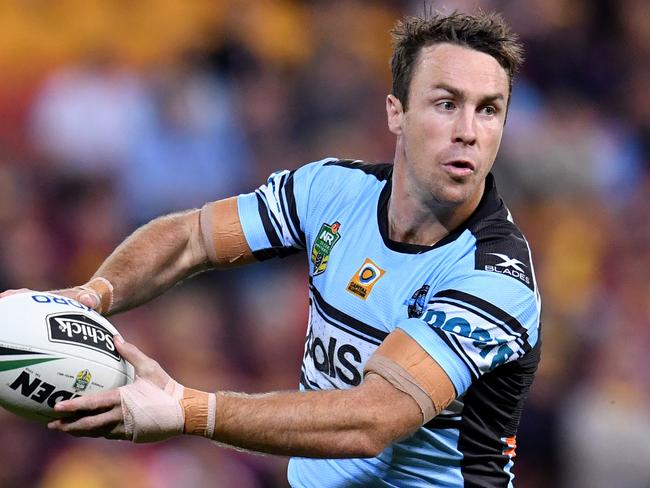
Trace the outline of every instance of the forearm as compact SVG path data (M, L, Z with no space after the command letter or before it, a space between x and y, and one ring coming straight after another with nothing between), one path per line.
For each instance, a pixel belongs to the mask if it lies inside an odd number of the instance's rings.
M216 421L214 439L233 446L264 453L305 457L334 458L371 457L376 455L394 440L419 427L419 409L411 398L386 383L382 378L372 377L370 388L363 385L350 390L333 390L314 392L281 392L258 395L246 395L234 393L218 393Z
M199 223L199 211L194 211L169 215L155 219L137 230L115 249L94 274L95 277L102 277L110 281L114 288L113 303L110 314L134 307L159 295L179 281L210 266L207 256L202 246Z

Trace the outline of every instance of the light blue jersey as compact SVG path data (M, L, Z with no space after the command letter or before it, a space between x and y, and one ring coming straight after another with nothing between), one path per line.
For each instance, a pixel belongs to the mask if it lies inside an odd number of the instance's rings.
M445 371L454 384L458 397L448 408L409 437L388 447L378 457L363 459L290 459L288 477L292 487L404 487L511 486L515 436L523 404L539 361L540 347L539 329L540 305L529 248L498 194L491 174L486 181L486 190L478 208L465 224L432 247L393 242L388 236L387 207L391 191L392 166L328 159L291 171L273 173L266 184L253 193L238 196L239 217L249 246L259 260L305 251L310 265L310 315L300 381L302 390L344 389L361 384L365 363L388 334L398 326L421 345Z

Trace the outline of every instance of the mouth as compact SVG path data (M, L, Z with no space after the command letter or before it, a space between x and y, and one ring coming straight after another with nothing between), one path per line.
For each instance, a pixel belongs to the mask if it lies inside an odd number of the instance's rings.
M447 171L453 175L458 176L465 176L471 174L476 170L475 165L471 160L460 159L456 160L449 161L443 164L443 166Z

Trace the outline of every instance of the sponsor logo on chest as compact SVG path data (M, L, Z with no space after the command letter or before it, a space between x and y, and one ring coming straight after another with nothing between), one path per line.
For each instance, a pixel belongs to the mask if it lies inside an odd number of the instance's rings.
M347 285L346 290L364 300L366 300L370 294L374 286L385 273L385 270L382 269L369 258L366 258L362 265L353 276Z

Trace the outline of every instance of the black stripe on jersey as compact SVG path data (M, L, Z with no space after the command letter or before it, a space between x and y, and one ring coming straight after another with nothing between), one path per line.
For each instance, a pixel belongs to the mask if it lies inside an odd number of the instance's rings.
M269 205L269 201L265 193L262 190L258 189L254 192L261 198L264 205L265 205L268 216L272 219L272 224L276 235L279 239L282 235L282 226L275 213L271 210L271 206ZM275 185L273 181L272 187L273 187L272 191L274 191Z
M512 459L504 453L505 445L501 438L513 437L516 433L524 403L540 359L541 344L539 340L529 353L515 361L504 364L487 373L469 387L463 398L463 414L457 446L463 457L461 461L461 471L465 486L486 488L507 487L511 478L504 468Z
M272 223L271 218L277 223L275 217L268 210L266 202L266 197L258 190L255 191L258 203L258 211L266 234L272 248L253 251L253 254L258 261L263 261L275 257L283 258L290 255L298 253L301 250L293 247L284 247Z
M285 186L288 174L284 174L281 178L279 185L278 184L280 191L278 192L278 196L280 203L280 210L282 213L288 229L293 239L296 243L298 245L302 244L294 228L294 224L290 218L287 209L286 197Z
M441 330L437 328L431 328L448 346L452 351L454 351L459 358L468 368L473 379L477 379L480 375L480 372L478 368L467 354L460 345L457 338L455 342L452 342L447 334Z
M380 343L385 339L388 334L388 332L380 330L362 322L355 318L337 309L325 301L318 291L313 285L310 277L310 289L314 298L315 298L316 303L325 315L330 317L344 325L352 328L369 337L374 339ZM365 338L363 338L369 342L373 342Z
M505 331L509 333L513 333L520 336L525 341L523 347L526 352L531 349L528 332L516 318L489 302L473 295L461 291L448 289L439 292L431 299L440 298L448 298L466 303L481 310L495 318L502 323L495 323ZM512 330L507 330L504 326Z
M434 429L459 429L461 426L461 419L455 419L441 418L437 416L422 426L424 428L433 430Z
M300 221L297 212L297 207L294 192L294 177L295 171L291 171L288 176L284 190L289 212L288 213L291 221L298 235L297 241L301 243L304 248L306 245L306 238L304 233L301 228Z
M393 165L384 163L380 164L370 164L355 160L338 159L336 160L326 162L323 166L337 166L352 169L360 170L367 174L375 177L380 181L384 181L390 178L392 174Z
M307 390L313 390L314 388L309 384L307 379L303 370L301 370L300 380L300 384Z
M273 258L278 257L283 258L300 252L300 250L296 248L290 247L288 248L282 247L278 248L270 248L253 251L252 252L257 261L264 261Z
M301 369L301 374L300 381L302 385L311 390L316 390L329 389L331 388L323 387L315 381L308 378L304 365L303 365ZM335 385L328 377L322 376L330 385L332 389L341 389Z
M480 369L472 358L464 349L458 338L455 334L449 334L450 339L456 346L458 351L460 351L462 355L465 359L466 364L470 365L470 372L477 378L480 374ZM444 334L445 333L439 330L440 334Z
M445 413L444 411L440 413L435 417L440 418L455 419L460 420L462 414L458 412L450 413Z
M264 261L278 256L274 249L273 248L269 248L267 249L263 249L255 251L252 251L252 253L258 262L259 261Z
M317 311L323 320L334 327L347 333L353 336L375 345L380 345L382 341L371 338L366 334L362 335L356 331L356 327L349 326L339 318L333 318L329 317L327 313L323 309L321 304L325 302L320 302L316 298L313 303ZM333 320L338 320L343 323L338 323ZM345 315L343 312L337 311L339 313Z
M273 225L271 218L275 218L269 211L265 196L258 190L255 191L258 203L258 211L266 234L270 244L274 249L283 246L279 237L278 237L276 229Z
M515 341L526 351L530 349L528 342L523 339L520 334L517 333L512 330L508 330L504 325L493 318L485 314L479 309L469 306L463 302L440 299L434 299L428 303L432 305L440 303L452 305L467 310L473 314L493 324L511 336L515 336L516 337Z

